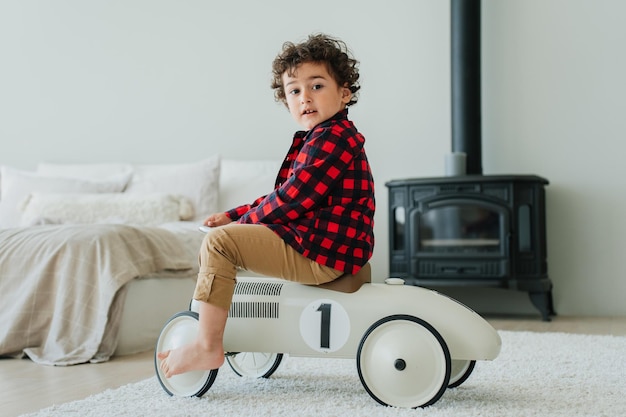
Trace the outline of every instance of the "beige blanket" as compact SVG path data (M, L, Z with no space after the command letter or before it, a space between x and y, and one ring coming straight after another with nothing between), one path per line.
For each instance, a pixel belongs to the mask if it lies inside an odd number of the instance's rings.
M136 277L167 269L176 270L192 268L189 258L174 233L158 228L100 224L90 225L41 226L0 230L0 356L14 356L24 354L41 364L67 365L108 360L117 345L117 333L125 292L125 284Z

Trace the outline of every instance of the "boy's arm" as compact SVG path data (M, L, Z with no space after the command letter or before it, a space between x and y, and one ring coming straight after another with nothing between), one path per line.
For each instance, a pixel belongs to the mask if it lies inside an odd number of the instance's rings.
M267 197L263 196L258 198L251 204L247 204L236 207L225 212L225 213L231 220L236 221L247 212L258 205L262 201Z
M241 215L240 222L245 223L285 224L292 220L305 216L312 215L312 211L323 202L329 191L337 181L340 181L354 159L361 151L363 143L353 137L346 138L333 134L330 129L326 129L319 135L309 140L303 147L296 161L293 174L282 185L266 196L257 205Z

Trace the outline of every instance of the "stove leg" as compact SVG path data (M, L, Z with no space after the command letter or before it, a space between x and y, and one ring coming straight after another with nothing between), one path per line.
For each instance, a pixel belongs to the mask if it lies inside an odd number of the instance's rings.
M557 315L556 314L553 307L552 295L551 290L540 292L529 292L529 297L534 306L539 310L542 316L542 321L551 321L551 316Z

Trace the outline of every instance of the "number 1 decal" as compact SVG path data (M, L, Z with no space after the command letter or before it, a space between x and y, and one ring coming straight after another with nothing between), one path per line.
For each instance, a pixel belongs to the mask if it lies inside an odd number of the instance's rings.
M334 300L322 299L311 302L303 311L300 317L300 332L302 337L308 346L318 352L332 352L338 350L344 346L347 341L350 334L350 321L347 312L343 306Z
M322 303L317 310L317 311L321 312L321 316L320 343L320 348L325 349L330 349L330 324L332 304Z

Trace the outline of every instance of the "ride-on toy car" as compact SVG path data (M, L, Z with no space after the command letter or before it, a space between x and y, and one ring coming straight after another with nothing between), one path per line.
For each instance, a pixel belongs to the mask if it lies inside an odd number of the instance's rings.
M367 393L375 400L384 405L409 408L424 407L435 403L447 389L462 384L472 373L476 360L494 360L500 352L501 340L495 329L476 313L453 299L428 289L405 285L401 279L389 278L383 283L370 283L370 267L368 263L358 274L344 276L330 283L319 286L310 286L272 278L238 277L224 336L224 347L228 364L239 376L268 377L274 373L286 354L297 357L356 358L358 375ZM179 396L201 396L208 391L216 378L218 370L190 372L167 378L161 373L156 353L183 345L194 339L198 329L198 315L193 301L189 311L179 312L169 319L160 333L156 346L155 367L159 383L168 394Z

